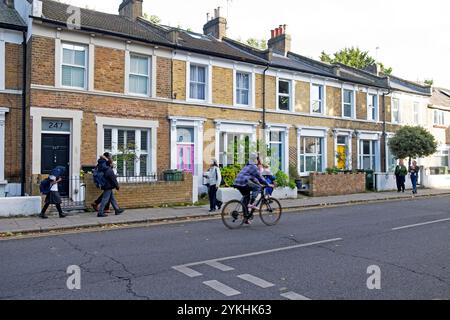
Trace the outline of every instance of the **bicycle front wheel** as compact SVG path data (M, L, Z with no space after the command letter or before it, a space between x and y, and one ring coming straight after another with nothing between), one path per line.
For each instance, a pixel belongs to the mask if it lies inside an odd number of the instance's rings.
M271 198L269 200L263 201L260 207L260 217L263 223L268 226L274 226L280 221L282 213L282 208L280 203L277 199Z
M244 222L244 209L243 205L240 201L236 200L233 200L227 203L226 203L223 209L221 214L222 220L225 226L230 229L236 229L242 226Z

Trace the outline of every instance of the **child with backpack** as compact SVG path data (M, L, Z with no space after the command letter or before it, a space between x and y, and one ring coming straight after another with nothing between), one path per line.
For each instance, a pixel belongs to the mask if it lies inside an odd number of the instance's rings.
M61 206L62 201L60 196L58 187L58 183L62 181L62 177L64 170L60 167L56 167L52 172L48 178L41 182L40 189L41 193L46 195L44 207L42 209L40 216L43 219L48 219L46 212L50 205L55 205L58 212L60 218L65 218L66 216L63 212Z
M274 186L276 178L272 173L269 166L267 165L263 165L263 169L264 167L262 174L263 177L266 181L268 185L268 187L266 187L265 192L266 197L270 198L271 197L274 190Z

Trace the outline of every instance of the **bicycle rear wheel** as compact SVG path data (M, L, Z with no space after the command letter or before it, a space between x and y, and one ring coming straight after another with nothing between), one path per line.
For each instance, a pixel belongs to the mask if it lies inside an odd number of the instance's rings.
M263 223L268 226L274 226L280 221L282 213L282 208L280 203L277 199L271 198L269 200L263 201L260 207L260 217Z
M227 203L226 203L223 209L221 214L222 220L225 226L230 229L236 229L242 226L244 222L244 209L243 205L240 201L236 200L233 200Z

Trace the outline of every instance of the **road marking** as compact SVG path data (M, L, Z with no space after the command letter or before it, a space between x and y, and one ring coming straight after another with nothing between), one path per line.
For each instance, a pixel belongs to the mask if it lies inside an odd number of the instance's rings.
M266 288L272 287L275 285L271 283L260 278L253 276L249 274L242 274L244 275L239 275L238 278L242 279L251 283L257 286L265 289Z
M172 268L192 278L202 276L202 274L192 269L185 266L176 266L172 267Z
M292 292L289 292L281 294L281 296L290 300L312 300L304 296L291 291Z
M446 218L448 219L443 219L437 220L421 223L410 225L394 228L392 228L392 231L400 230L405 229L421 226L431 224L447 221L450 221L450 218Z
M210 261L206 263L208 265L215 268L225 272L235 270L234 268L228 266L223 264L216 261Z
M206 281L202 283L204 284L219 292L228 297L238 295L240 294L240 292L220 282L215 280L210 280L212 281Z
M245 254L226 257L209 260L202 261L185 264L177 267L190 267L203 264L207 264L211 262L215 262L242 258L260 255L277 252L295 249L298 248L307 247L326 243L335 242L343 240L342 238L336 238L320 241L302 244L279 248L267 250Z

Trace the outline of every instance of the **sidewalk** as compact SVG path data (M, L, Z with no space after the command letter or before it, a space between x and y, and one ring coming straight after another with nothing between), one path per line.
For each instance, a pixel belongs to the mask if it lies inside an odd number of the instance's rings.
M208 206L194 206L192 207L139 209L128 210L121 216L110 216L106 218L97 218L95 213L90 213L71 215L64 219L60 219L56 216L52 216L46 220L39 219L38 217L18 218L6 218L0 219L0 236L11 236L19 234L39 233L87 228L110 227L120 225L124 225L156 222L175 221L185 219L204 218L218 216L208 214ZM313 198L305 197L293 200L285 200L281 201L284 210L290 210L339 205L366 203L375 201L408 200L429 197L450 195L450 190L426 189L419 191L419 194L413 197L411 193L384 192L378 193L374 192L341 196L317 197Z

